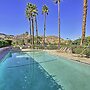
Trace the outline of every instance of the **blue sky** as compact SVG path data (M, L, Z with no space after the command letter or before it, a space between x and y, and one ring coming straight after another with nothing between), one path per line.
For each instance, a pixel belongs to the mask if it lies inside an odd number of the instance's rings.
M27 31L29 31L29 24L27 18L26 20L25 11L26 5L29 1L30 2L37 5L39 11L38 11L39 13L37 19L38 17L38 26L39 34L42 35L43 35L43 30L44 16L42 14L42 7L45 3L48 6L49 10L49 15L47 17L47 24L46 35L58 35L58 21L57 16L58 18L57 10L57 6L58 5L54 4L53 0L0 0L0 32L2 33L11 34L15 35L23 33ZM83 0L62 0L61 3L60 9L61 21L61 37L65 39L67 38L74 39L78 38L80 37L82 32L81 33L82 29L82 22L83 6ZM90 11L89 13L90 9L90 0L88 0L88 10L87 23L87 27L86 34L87 36L90 35Z

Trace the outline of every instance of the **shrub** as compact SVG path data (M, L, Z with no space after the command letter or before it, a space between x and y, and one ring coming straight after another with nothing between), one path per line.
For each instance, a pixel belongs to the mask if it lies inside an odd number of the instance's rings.
M0 40L0 47L5 47L10 45L12 44L8 41Z
M77 54L81 54L84 48L82 47L73 47L72 50L73 53Z
M90 57L90 48L87 48L84 53L85 56L86 54L86 57Z

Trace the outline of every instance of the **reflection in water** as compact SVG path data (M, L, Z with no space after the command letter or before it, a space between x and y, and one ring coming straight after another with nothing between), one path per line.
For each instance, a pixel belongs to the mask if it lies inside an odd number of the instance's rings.
M30 56L28 57L27 58L25 53L18 53L14 54L10 53L9 60L8 59L4 62L2 62L6 64L3 64L0 68L0 69L4 71L0 74L1 75L0 78L0 90L63 90L61 85L58 85L53 78L55 76L49 75L49 73L45 71L43 67L32 58ZM20 57L18 58L15 56L21 56L21 55L24 57Z

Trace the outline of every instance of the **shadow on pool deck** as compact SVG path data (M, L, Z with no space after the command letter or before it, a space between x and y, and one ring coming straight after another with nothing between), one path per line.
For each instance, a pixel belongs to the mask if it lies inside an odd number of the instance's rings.
M53 78L54 76L51 75L46 71L45 70L41 65L32 58L29 56L28 58L24 57L26 58L17 58L13 57L15 58L11 57L10 59L12 60L11 64L10 62L8 68L4 68L7 69L4 71L7 71L3 73L6 74L2 77L3 79L4 80L0 81L1 84L3 81L3 86L0 86L0 90L13 90L11 89L16 90L64 90L60 84L59 86ZM13 61L14 61L20 61L20 65L11 66ZM21 64L23 60L27 61L27 63L21 65ZM13 82L10 84L8 83ZM24 54L23 52L22 56Z

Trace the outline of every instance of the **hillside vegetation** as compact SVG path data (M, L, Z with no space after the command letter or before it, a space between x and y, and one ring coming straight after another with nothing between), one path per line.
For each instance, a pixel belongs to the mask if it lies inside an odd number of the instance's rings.
M11 41L9 40L0 40L0 48L3 47L10 46L11 45Z

